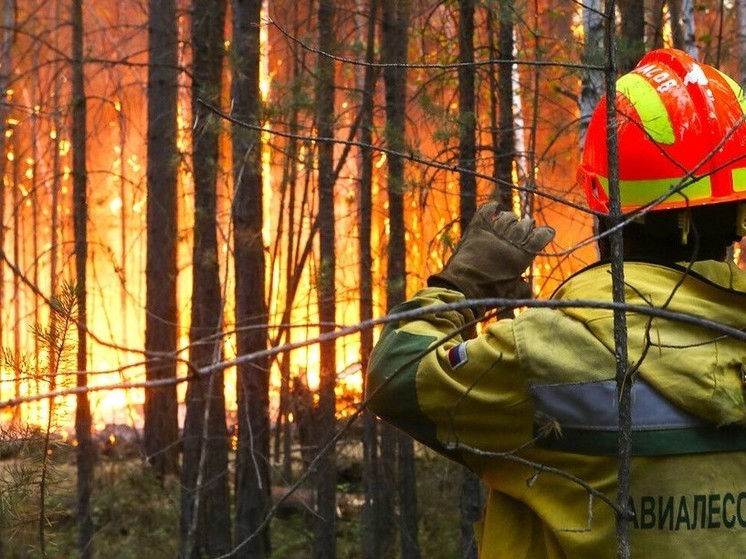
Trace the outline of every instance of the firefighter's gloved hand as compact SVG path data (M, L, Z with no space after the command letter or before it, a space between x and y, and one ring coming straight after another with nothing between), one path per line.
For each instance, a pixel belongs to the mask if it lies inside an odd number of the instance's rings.
M528 217L520 220L511 212L499 212L497 202L489 202L479 208L463 235L455 251L442 270L428 279L428 286L450 288L461 292L469 299L500 298L522 299L531 297L530 285L521 277L538 253L554 238L555 232L550 226L535 227L534 221ZM475 310L480 317L487 309L482 307Z

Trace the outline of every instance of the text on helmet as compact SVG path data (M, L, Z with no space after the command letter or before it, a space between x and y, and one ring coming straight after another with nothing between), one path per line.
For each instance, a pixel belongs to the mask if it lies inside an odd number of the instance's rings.
M636 68L633 71L644 76L656 84L658 84L655 89L660 93L664 93L678 86L678 81L671 78L671 73L654 63L650 63Z

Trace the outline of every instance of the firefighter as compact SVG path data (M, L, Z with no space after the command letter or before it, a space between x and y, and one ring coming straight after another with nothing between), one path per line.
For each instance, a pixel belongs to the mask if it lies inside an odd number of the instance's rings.
M647 53L635 69L617 81L619 171L625 247L624 279L626 303L640 310L627 312L628 368L632 404L630 530L634 558L712 558L745 556L746 550L746 408L744 401L746 362L746 274L725 258L727 249L742 235L746 197L746 126L742 124L746 102L740 87L728 76L672 48ZM386 325L374 350L367 375L367 402L376 414L424 444L467 466L479 476L488 490L483 519L475 528L480 558L548 558L599 559L616 557L615 521L618 419L613 311L600 305L559 306L569 301L612 302L612 280L609 263L603 259L568 278L549 299L558 305L535 305L514 318L487 322L477 336L468 333L488 309L484 298L525 298L530 292L521 274L552 239L554 230L497 210L494 202L481 206L449 261L410 301L391 311L402 317ZM578 177L603 234L608 227L608 179L605 100L601 101L590 121ZM600 255L608 253L602 239Z

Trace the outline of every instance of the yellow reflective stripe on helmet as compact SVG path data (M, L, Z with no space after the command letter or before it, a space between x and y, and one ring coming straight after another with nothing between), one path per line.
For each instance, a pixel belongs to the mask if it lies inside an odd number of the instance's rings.
M617 91L627 97L633 105L641 119L641 123L645 131L655 142L663 144L670 145L676 141L673 127L663 101L653 85L643 75L632 72L620 77L617 81Z
M746 191L746 169L744 168L732 169L732 184L734 192L739 192Z
M737 82L727 75L717 70L724 80L729 86L734 93L738 101L742 111L746 114L746 96L743 89Z
M620 180L621 205L626 208L642 206L665 195L680 182L680 179L670 178L668 179L640 180ZM710 177L705 176L688 185L682 190L673 194L664 201L681 200L695 201L708 199L712 198L712 191ZM599 182L608 196L608 178L598 176Z

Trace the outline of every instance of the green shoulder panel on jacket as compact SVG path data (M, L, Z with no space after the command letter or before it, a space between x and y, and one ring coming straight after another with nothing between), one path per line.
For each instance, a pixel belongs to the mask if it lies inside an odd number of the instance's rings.
M437 444L435 427L421 412L417 401L416 382L416 372L419 365L418 355L424 354L435 338L415 335L400 331L394 331L382 341L381 350L374 353L370 362L367 391L369 408L383 419L393 424L423 443L430 445Z
M410 301L393 309L389 316L422 309L424 314L391 321L385 328L371 356L366 377L366 398L369 409L384 420L390 423L424 444L459 461L459 456L445 448L442 442L438 440L436 424L422 411L417 392L417 377L422 359L433 351L433 346L441 336L439 330L431 325L442 321L463 324L469 316L465 317L458 311L441 308L446 304L462 301L464 296L455 292L433 288L422 291ZM426 312L428 307L432 307L433 313ZM467 309L463 313L470 315L471 311Z

